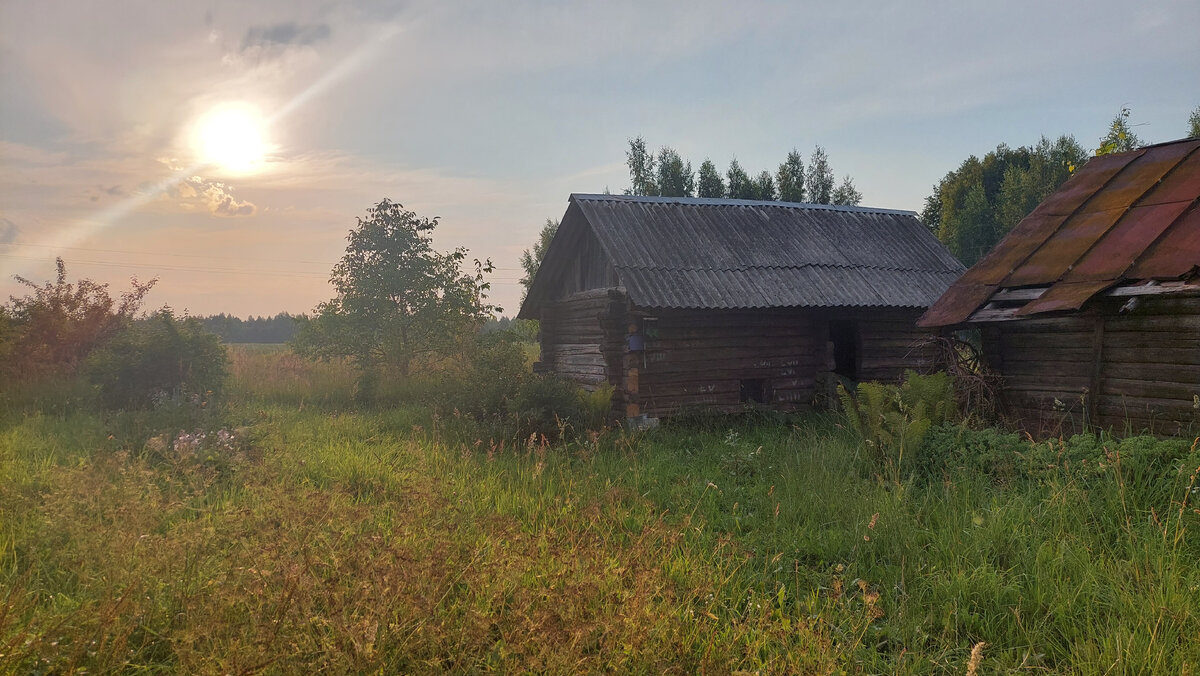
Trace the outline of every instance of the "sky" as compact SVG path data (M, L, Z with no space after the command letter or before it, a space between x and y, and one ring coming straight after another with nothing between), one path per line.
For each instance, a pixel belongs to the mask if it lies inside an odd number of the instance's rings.
M836 174L852 176L867 206L919 211L935 183L970 155L1068 133L1093 149L1121 107L1129 107L1136 134L1148 143L1184 137L1189 113L1200 105L1199 2L910 1L906 2L641 2L280 0L220 2L0 0L0 299L27 293L14 274L39 283L52 279L55 255L64 258L69 276L108 282L115 296L132 278L159 278L146 303L196 314L266 315L307 312L334 293L327 279L360 215L385 197L438 222L434 245L494 261L492 297L511 316L519 309L519 254L531 245L547 218L561 218L570 192L619 192L630 184L624 158L629 138L641 135L652 149L670 145L697 167L707 156L723 171L734 157L750 173L775 169L793 147L806 159L816 144L825 147Z

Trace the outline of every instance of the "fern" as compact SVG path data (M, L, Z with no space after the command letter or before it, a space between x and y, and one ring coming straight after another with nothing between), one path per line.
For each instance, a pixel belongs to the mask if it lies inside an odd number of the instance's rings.
M902 463L906 455L911 456L919 451L930 429L951 419L956 415L956 409L952 381L945 372L924 376L908 371L901 385L886 385L873 382L861 383L855 396L840 385L837 392L844 408L849 428L858 436L880 466L890 468L898 482Z

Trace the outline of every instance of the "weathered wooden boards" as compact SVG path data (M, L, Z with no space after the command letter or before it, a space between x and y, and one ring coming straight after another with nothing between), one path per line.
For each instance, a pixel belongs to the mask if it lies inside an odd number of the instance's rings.
M1029 430L1044 433L1079 431L1087 423L1121 432L1148 431L1173 435L1190 426L1200 426L1200 411L1195 398L1200 395L1200 296L1140 298L1134 309L1121 313L1122 299L1097 299L1085 314L1008 322L983 328L984 352L992 366L1004 376L1004 396L1010 410Z
M914 326L919 310L850 308L828 309L688 310L633 308L619 288L578 292L546 307L541 316L542 367L592 388L607 381L615 387L614 407L628 415L667 416L689 406L741 411L748 396L762 399L762 403L776 409L791 410L809 407L816 393L817 375L835 368L829 322L852 322L856 328L859 380L897 380L906 369L928 369L934 356L922 342L929 333ZM630 335L636 336L637 349L629 349Z

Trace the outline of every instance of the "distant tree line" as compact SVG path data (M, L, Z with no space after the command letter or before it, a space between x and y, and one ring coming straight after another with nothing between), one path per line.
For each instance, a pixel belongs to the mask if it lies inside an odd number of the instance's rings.
M774 172L763 170L751 176L734 157L723 176L709 157L705 159L695 172L690 160L686 160L674 149L668 146L661 147L656 153L650 151L644 139L640 136L630 140L626 156L631 184L624 192L630 195L682 197L724 198L771 201L804 202L819 204L858 205L863 197L847 174L838 185L825 150L819 145L814 148L805 167L801 154L793 148Z
M981 158L971 155L958 168L948 173L934 186L932 194L927 198L920 217L954 255L967 265L973 265L1039 204L1065 182L1075 170L1086 162L1090 154L1073 136L1063 135L1052 141L1043 136L1036 144L1014 148L1002 143ZM1144 144L1132 130L1129 108L1122 108L1113 119L1106 134L1099 141L1094 155L1130 151ZM1200 137L1200 106L1188 120L1188 135Z
M272 317L252 316L245 319L223 313L209 316L202 316L198 318L205 329L219 336L224 343L286 343L296 335L300 316L282 312Z

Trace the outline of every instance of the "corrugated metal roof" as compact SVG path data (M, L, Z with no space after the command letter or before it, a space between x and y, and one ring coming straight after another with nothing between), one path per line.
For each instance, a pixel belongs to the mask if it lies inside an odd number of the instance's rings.
M634 304L642 307L723 309L781 307L832 307L845 306L928 307L963 272L963 266L938 242L913 212L856 207L724 199L680 198L574 194L562 227L571 228L575 208L594 234ZM539 275L525 305L536 304L551 294L535 287L556 283ZM552 245L546 258L571 254L567 247Z
M921 319L921 326L942 326L963 323L999 290L1029 287L1048 287L1045 292L1016 312L1017 317L1047 312L1077 310L1093 296L1119 284L1185 278L1200 269L1200 139L1187 139L1094 158L1036 209L961 278Z

